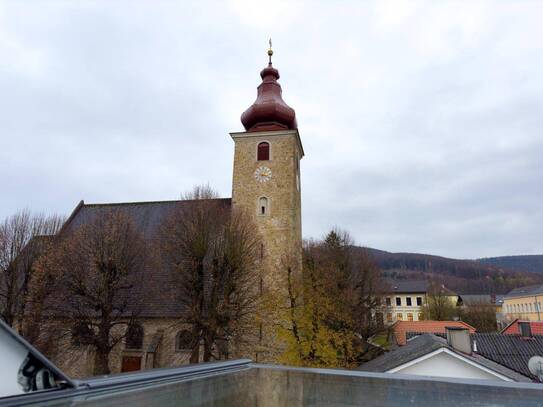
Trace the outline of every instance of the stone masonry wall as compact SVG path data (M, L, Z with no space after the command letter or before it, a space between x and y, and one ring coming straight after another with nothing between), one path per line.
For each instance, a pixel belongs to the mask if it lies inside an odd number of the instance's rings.
M252 215L263 241L263 256L261 263L263 278L263 291L283 283L281 279L286 276L286 262L294 271L301 270L302 254L300 174L300 161L302 154L298 133L293 131L256 132L238 133L232 134L235 144L232 200L233 208L245 210ZM275 321L265 321L262 325L262 341L257 354L250 356L260 361L273 362L278 350L277 346ZM270 144L270 161L257 161L257 145L264 140ZM268 167L273 174L268 182L260 182L255 179L255 171L260 167ZM269 204L269 213L264 216L260 214L259 197L267 197Z

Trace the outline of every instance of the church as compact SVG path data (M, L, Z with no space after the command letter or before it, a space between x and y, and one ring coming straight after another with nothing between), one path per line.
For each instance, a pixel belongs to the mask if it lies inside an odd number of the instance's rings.
M294 110L285 103L282 96L279 71L271 65L273 52L270 47L268 51L269 63L260 73L262 81L258 87L256 101L240 116L244 131L229 133L235 145L231 198L221 198L220 203L232 209L241 209L250 215L261 237L262 267L264 271L264 284L273 284L274 274L281 265L282 258L288 254L296 267L301 268L302 256L300 166L304 153ZM175 325L182 310L175 300L173 277L168 270L154 270L152 279L147 281L142 301L143 305L135 337L118 345L110 354L111 373L161 367L177 366L188 362L190 353L186 345L187 332ZM83 200L76 206L63 228L72 230L89 221L99 213L113 210L123 212L132 218L146 240L154 240L160 224L177 208L190 205L195 201L167 201L87 204ZM57 356L55 362L61 369L76 377L90 376L92 372L92 354L75 352Z

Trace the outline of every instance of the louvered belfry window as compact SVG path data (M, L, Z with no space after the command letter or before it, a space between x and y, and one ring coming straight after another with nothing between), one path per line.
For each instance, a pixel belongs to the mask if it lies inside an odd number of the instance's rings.
M257 160L260 161L265 161L269 160L270 154L270 146L268 142L262 142L258 144L257 153Z

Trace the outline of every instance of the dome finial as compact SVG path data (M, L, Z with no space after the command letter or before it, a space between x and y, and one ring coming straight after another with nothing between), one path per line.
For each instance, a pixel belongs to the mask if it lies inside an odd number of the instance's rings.
M267 52L267 53L269 57L269 65L272 65L272 61L271 59L273 54L272 45L272 41L270 37L269 42L269 48Z
M271 58L273 54L271 38L269 40L269 47L268 51L269 63L260 73L263 82L258 86L257 97L256 101L241 115L241 121L246 131L250 132L265 131L288 130L298 129L294 110L286 104L282 98L282 92L281 85L277 82L280 77L279 71L272 66Z

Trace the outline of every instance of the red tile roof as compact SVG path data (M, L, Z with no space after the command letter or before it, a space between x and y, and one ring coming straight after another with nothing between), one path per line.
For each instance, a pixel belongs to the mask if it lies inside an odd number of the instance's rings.
M426 321L397 321L392 327L393 332L397 345L404 345L407 343L406 336L406 332L427 333L446 333L446 327L460 327L467 328L471 334L476 331L474 327L462 321L438 321L428 320Z
M509 335L514 334L520 334L519 326L519 322L529 322L531 330L532 335L543 335L543 322L537 321L525 321L516 319L503 329L500 333Z

